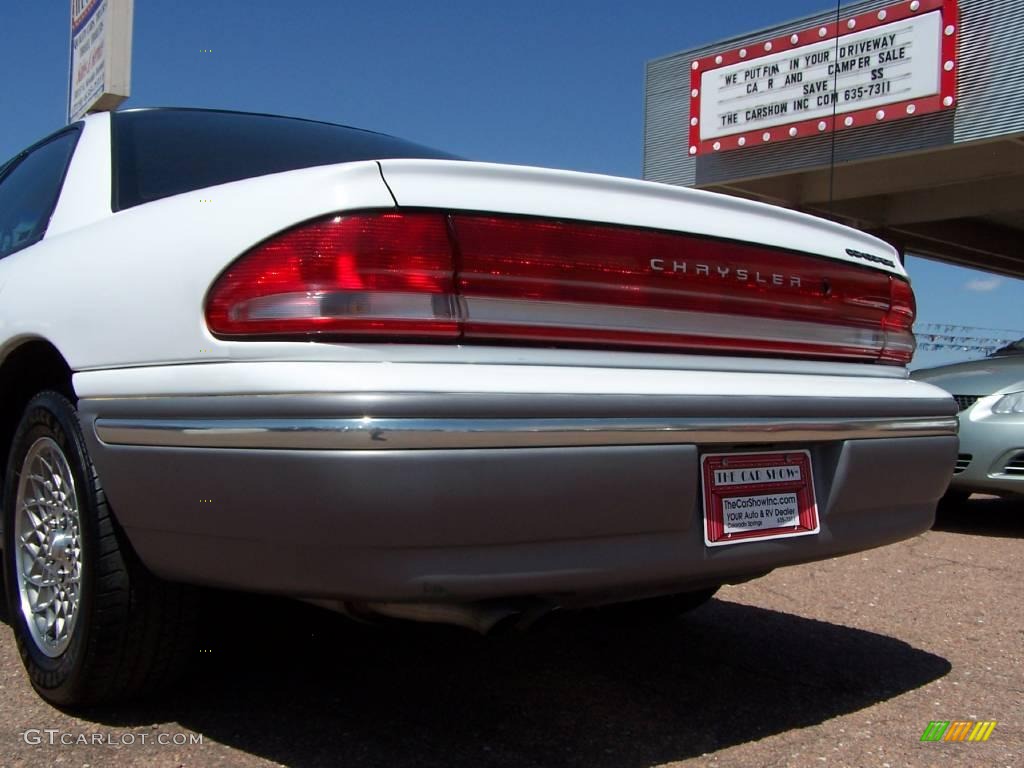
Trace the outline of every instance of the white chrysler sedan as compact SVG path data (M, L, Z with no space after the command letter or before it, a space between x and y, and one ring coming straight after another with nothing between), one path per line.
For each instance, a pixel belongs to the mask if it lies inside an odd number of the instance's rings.
M946 392L907 378L915 306L906 274L892 246L857 231L795 212L688 189L597 175L471 162L385 135L314 121L223 111L155 108L89 116L22 152L0 169L0 449L4 574L13 630L34 688L52 703L77 705L138 694L173 676L192 648L197 585L294 596L351 614L452 622L485 631L501 622L527 623L551 609L628 603L659 613L696 606L723 584L747 580L777 568L895 542L928 529L957 454L955 404Z

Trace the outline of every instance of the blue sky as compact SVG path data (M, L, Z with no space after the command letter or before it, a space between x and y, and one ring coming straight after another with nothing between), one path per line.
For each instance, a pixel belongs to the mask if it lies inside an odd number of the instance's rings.
M393 133L476 159L548 166L634 177L641 175L644 64L649 59L821 10L826 0L720 0L705 4L690 0L580 1L495 3L470 1L359 3L323 0L284 3L265 0L179 0L135 3L132 106L187 105L284 113L355 125ZM0 15L0 71L5 73L0 94L0 161L63 124L65 115L69 1L43 0L35 2L4 2ZM910 258L921 321L1024 330L1024 282ZM969 357L968 353L920 352L913 367Z

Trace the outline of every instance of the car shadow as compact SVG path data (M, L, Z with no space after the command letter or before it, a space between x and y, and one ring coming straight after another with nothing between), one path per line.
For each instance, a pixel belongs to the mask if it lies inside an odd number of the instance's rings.
M194 670L177 691L152 701L78 713L89 720L120 728L173 722L215 741L288 766L345 765L437 766L608 765L634 767L681 760L823 721L905 693L948 674L948 660L880 634L717 599L684 617L659 626L614 624L591 613L560 616L525 634L490 639L440 626L365 627L307 605L265 598L228 596L218 601L206 620L206 636Z
M934 530L957 533L997 537L1024 538L1024 495L1013 498L980 497L976 496L958 504L948 503L941 504L937 512Z

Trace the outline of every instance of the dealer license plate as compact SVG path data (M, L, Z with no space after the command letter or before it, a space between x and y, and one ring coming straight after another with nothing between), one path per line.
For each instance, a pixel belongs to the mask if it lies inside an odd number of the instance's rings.
M815 534L820 530L818 512L815 497L810 453L806 449L766 453L734 453L704 454L701 463L705 543L711 546Z

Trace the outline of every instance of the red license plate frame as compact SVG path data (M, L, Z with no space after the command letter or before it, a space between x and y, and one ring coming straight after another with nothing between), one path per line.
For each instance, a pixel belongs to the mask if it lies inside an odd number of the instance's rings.
M710 547L816 534L820 532L820 522L815 495L811 454L806 448L786 451L731 453L705 453L701 459L702 503L705 544Z

